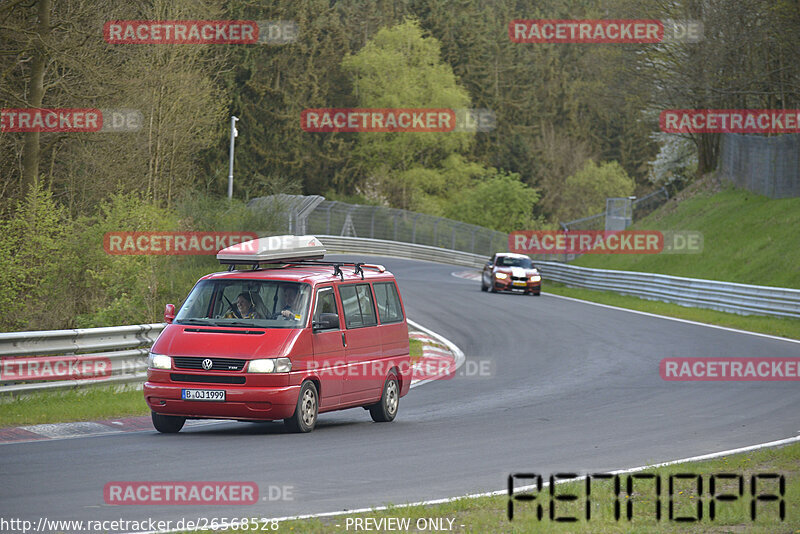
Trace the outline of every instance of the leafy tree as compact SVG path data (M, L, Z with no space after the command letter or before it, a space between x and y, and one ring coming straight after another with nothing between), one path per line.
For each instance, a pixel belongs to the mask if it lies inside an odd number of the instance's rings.
M225 125L223 114L227 99L219 83L220 60L227 48L198 45L112 45L103 41L103 21L118 19L223 19L222 0L177 1L153 0L147 2L113 3L90 0L60 1L0 2L0 49L0 108L123 108L141 111L144 121L138 133L12 133L0 135L0 171L4 176L0 198L9 199L21 198L34 181L42 176L56 198L63 202L73 215L90 213L102 199L119 190L130 191L141 190L164 206L173 202L178 192L195 186L199 151L213 143Z
M44 189L39 181L34 181L24 198L19 201L8 219L0 220L0 308L6 311L0 317L0 330L14 330L23 328L38 329L63 319L64 312L70 310L62 310L56 305L70 288L62 282L55 267L64 261L64 239L67 235L68 217L63 208L56 203L51 192Z
M627 197L633 194L636 185L618 162L612 162L597 164L589 159L582 169L567 178L564 190L564 197L558 212L559 221L567 221L599 213L605 211L606 198L613 197Z
M539 198L537 192L521 182L519 174L495 173L494 175L480 182L457 197L446 212L447 217L505 232L532 229L541 223L533 218L533 208Z
M409 19L397 26L381 30L356 54L346 56L342 63L343 69L354 77L354 91L360 107L373 108L436 108L461 109L469 107L470 101L466 91L459 86L450 66L441 61L439 41L425 36L417 20ZM469 147L473 134L458 132L415 133L411 132L379 133L364 132L357 134L358 140L354 156L365 175L380 169L403 172L416 167L433 168L451 154L465 152ZM408 205L408 198L403 198L400 205Z
M695 144L688 138L679 135L662 133L658 133L653 136L659 140L661 147L658 155L653 161L649 162L651 167L649 178L651 182L659 186L669 186L673 192L680 190L694 178L698 162Z

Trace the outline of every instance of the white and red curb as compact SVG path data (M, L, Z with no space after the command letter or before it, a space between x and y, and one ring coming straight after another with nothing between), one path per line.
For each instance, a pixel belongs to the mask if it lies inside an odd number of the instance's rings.
M131 432L152 431L153 427L150 416L134 416L136 417L117 418L108 420L61 423L51 423L16 427L0 428L0 445L4 444L75 438L119 434ZM219 420L190 420L185 423L188 428L221 422Z
M451 275L455 277L473 281L481 281L481 271L475 271L471 270L469 271L464 271L452 272Z
M409 338L423 341L423 354L419 361L412 365L412 377L411 388L436 380L452 378L457 370L465 363L464 352L448 339L408 319L409 331Z

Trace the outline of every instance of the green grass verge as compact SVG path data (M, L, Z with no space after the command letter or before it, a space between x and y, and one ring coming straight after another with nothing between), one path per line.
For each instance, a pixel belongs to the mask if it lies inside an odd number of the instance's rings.
M772 199L746 191L730 188L717 191L712 178L696 184L680 195L689 197L679 201L672 200L630 228L645 230L687 230L703 232L704 240L703 252L699 254L671 254L649 255L641 254L585 255L575 261L575 265L597 268L646 272L759 285L800 288L800 248L798 244L797 229L800 225L800 198Z
M429 506L391 507L387 510L317 519L298 520L276 523L277 531L303 534L357 531L352 522L348 523L348 518L378 520L388 518L409 519L411 527L408 531L417 533L415 526L418 520L440 520L447 526L452 519L453 532L462 533L506 532L599 533L662 533L666 532L715 533L741 532L756 533L799 533L800 528L800 444L791 444L783 447L759 450L700 462L690 462L648 470L638 473L658 475L661 479L661 521L655 519L656 496L654 480L634 479L633 490L629 498L626 491L627 475L620 475L620 520L615 519L613 509L615 497L609 481L593 482L590 499L591 519L585 520L586 498L585 481L560 484L556 486L556 495L577 495L575 502L557 502L556 516L574 516L580 519L576 522L557 522L549 519L549 489L545 488L538 496L535 502L514 501L514 521L507 518L508 496L465 498L445 504ZM785 518L780 520L778 501L759 501L755 522L751 517L750 477L769 473L785 476ZM742 475L744 484L742 496L734 501L718 501L715 505L715 519L709 517L709 477L723 473ZM673 517L696 515L698 498L702 500L703 519L694 523L669 520L669 476L679 474L702 475L702 494L696 491L693 481L674 479L673 494ZM722 480L717 477L715 487L717 494L738 492L738 480ZM779 493L779 481L759 479L757 489L758 494ZM543 518L538 520L535 512L537 503L543 503ZM407 530L375 528L371 532L403 532ZM519 480L514 487L531 484L531 480ZM632 520L627 519L628 501L632 508ZM498 487L505 486L506 480L498 480ZM246 532L246 530L229 530L225 532ZM541 473L545 479L553 473Z
M410 350L410 354L411 362L415 363L421 359L423 351L422 350L423 344L421 340L415 339L409 339Z
M46 392L44 391L0 399L0 427L79 421L101 420L116 417L137 416L148 415L150 412L143 397L141 389L122 389L115 387L92 386L88 388Z
M141 389L95 386L82 389L72 389L57 391L44 391L13 396L6 394L0 398L0 428L35 424L99 420L120 417L149 415L150 411L144 400ZM422 341L410 339L411 355L412 361L417 361L422 355Z
M759 316L742 316L735 314L706 309L685 307L675 304L647 300L631 296L620 295L616 293L579 288L567 287L559 283L548 281L544 287L545 292L619 307L700 322L794 339L800 339L800 319L782 318Z

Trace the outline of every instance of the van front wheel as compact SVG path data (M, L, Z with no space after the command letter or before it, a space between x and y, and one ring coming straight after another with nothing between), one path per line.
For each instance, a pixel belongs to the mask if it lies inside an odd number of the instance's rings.
M374 422L389 422L393 421L397 413L399 405L399 385L396 376L392 374L387 379L384 385L383 391L380 402L369 407L370 414Z
M314 428L317 420L318 410L318 396L317 389L314 383L310 381L305 381L301 387L295 412L291 418L284 419L285 426L292 432L303 433L311 432Z
M184 425L186 418L184 417L164 415L151 412L152 423L156 430L162 433L178 433Z

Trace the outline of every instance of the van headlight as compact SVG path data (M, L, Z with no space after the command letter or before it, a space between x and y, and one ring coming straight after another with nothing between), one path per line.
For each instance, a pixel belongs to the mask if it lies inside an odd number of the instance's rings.
M149 352L148 357L148 367L154 369L163 369L167 370L171 369L172 365L172 361L170 356L163 355Z
M291 371L291 360L288 358L278 358L274 359L261 359L251 360L249 363L247 372L252 373L285 373Z

